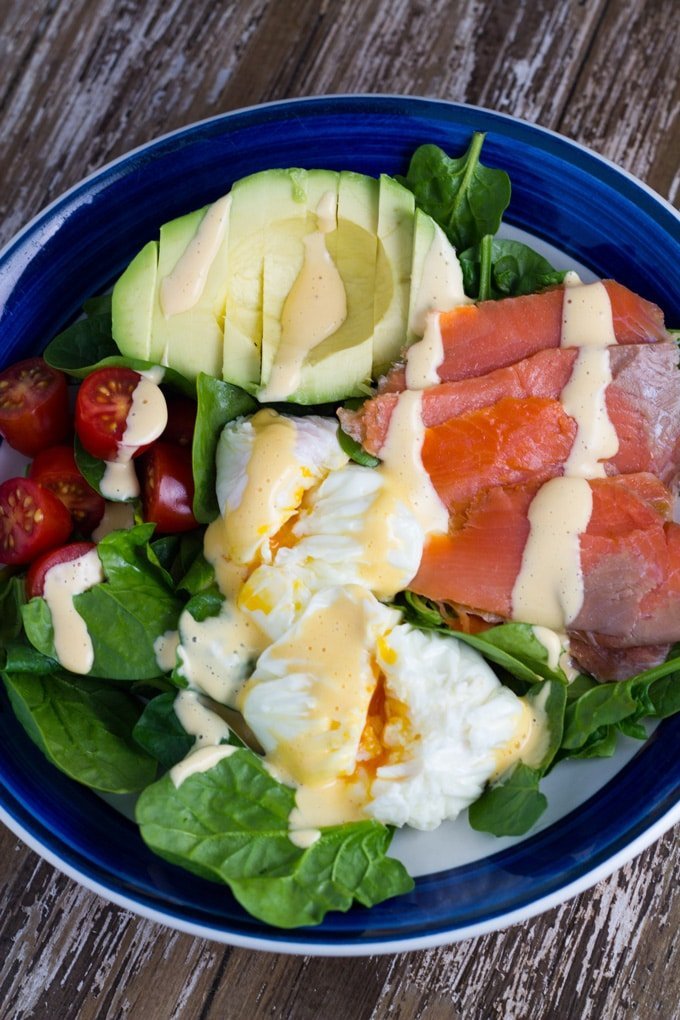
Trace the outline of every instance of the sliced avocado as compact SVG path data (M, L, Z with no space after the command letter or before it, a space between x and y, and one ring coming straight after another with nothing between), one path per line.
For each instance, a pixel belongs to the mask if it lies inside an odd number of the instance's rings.
M291 188L295 193L295 177L300 171L274 169L253 174L236 182L232 189L232 205L230 221L229 254L222 376L226 380L254 393L260 384L263 326L264 273L265 238L271 224L278 217L277 208L280 201L285 207L290 201ZM304 209L303 200L299 200L300 210Z
M318 229L318 215L330 216L334 222L337 218L337 201L339 174L331 170L288 170L288 188L277 188L276 203L271 210L271 219L266 228L264 242L263 309L261 375L261 386L267 386L281 339L281 320L286 299L303 265L305 257L304 237ZM262 199L271 205L269 189L265 187Z
M160 231L157 283L155 293L150 351L150 360L170 366L188 378L195 378L200 371L215 376L221 375L228 247L229 199L222 199L220 205L215 203L164 224ZM203 269L204 276L199 295L189 307L173 309L172 287L182 289L182 258L190 259L188 268ZM199 237L199 233L211 209L214 217L210 234L220 245L207 263L201 260L200 247L211 244L208 239ZM192 266L192 256L197 260Z
M373 334L373 314L377 241L379 185L376 179L344 170L339 176L337 230L327 235L327 249L334 261L345 287L347 310L346 318L337 330L311 350L303 365L298 386L288 399L300 403L313 403L333 400L364 393L371 377Z
M464 294L462 272L455 250L442 230L433 219L418 208L415 212L408 320L408 343L412 343L423 336L427 313L436 310L446 310L468 300Z
M410 292L415 206L415 198L412 192L387 175L381 175L379 196L378 239L374 301L373 372L375 377L386 370L399 356L406 343Z
M112 334L122 354L131 357L149 360L153 313L157 278L158 256L158 243L150 240L131 262L115 284L112 295Z

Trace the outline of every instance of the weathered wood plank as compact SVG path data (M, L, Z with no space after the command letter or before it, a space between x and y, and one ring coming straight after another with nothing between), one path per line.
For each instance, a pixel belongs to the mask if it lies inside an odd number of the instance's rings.
M564 3L491 0L298 0L256 0L219 5L203 0L6 0L0 7L0 172L0 239L4 240L48 202L95 167L155 135L225 109L305 93L375 91L424 94L485 105L556 128L611 157L678 202L679 23L676 0L596 0ZM677 829L607 881L563 906L505 932L427 952L363 960L309 960L249 953L181 935L134 917L83 890L42 863L7 831L0 832L0 1015L16 1020L53 1017L207 1020L235 1016L314 1018L338 1014L353 1018L446 1018L522 1020L527 1016L666 1020L679 1014L680 974L668 962L677 957L680 908L674 877L680 858Z

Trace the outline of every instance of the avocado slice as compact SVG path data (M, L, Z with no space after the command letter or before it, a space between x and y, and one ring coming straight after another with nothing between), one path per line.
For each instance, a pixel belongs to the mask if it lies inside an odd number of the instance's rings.
M221 375L228 247L228 228L231 199L224 197L215 203L164 224L160 231L158 271L154 302L150 352L150 360L170 366L188 378L195 378L200 371L213 376ZM184 299L181 292L193 278L196 291Z
M387 175L381 175L379 183L378 241L374 297L373 375L379 376L398 358L407 341L407 323L408 319L415 209L415 198L412 192Z
M159 241L151 241L140 251L116 283L112 297L112 334L123 354L170 366L191 380L201 371L214 375L220 375L222 360L222 328L224 312L229 200L221 199L215 203L164 224L161 228ZM176 293L187 284L187 269L190 284L183 298ZM203 250L203 258L195 247L200 243Z
M462 273L455 249L450 243L443 231L429 215L417 208L414 223L411 274L411 285L409 298L407 343L412 343L421 338L424 334L427 312L448 309L469 301L464 292Z
M276 189L276 203L272 206L270 189L265 186L262 200L271 208L271 219L265 231L264 251L262 345L260 382L263 388L268 384L281 340L283 311L286 299L303 266L305 258L305 237L317 229L319 215L330 216L334 222L337 218L337 202L339 174L332 171L295 169L285 172L289 186ZM332 230L327 233L327 247L333 247ZM279 185L285 181L286 177L279 177Z
M122 354L130 357L149 360L154 305L158 264L158 242L150 240L131 262L115 284L112 295L112 334Z
M371 376L373 340L373 312L377 243L379 184L376 179L348 171L341 171L339 179L338 196L337 229L327 235L326 247L342 279L346 297L346 316L339 328L310 351L301 369L298 387L286 399L303 404L324 402L365 393Z

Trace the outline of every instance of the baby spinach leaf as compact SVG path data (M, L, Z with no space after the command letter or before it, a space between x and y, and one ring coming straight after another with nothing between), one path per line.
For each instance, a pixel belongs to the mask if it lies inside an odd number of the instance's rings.
M91 306L92 314L84 319L79 319L56 336L48 345L44 352L44 358L51 366L78 378L83 378L95 366L107 359L118 356L120 352L111 335L111 313L109 308L103 307Z
M111 326L112 314L112 295L109 293L102 295L96 295L85 300L83 304L83 311L88 319L98 316L106 317Z
M485 135L476 131L466 152L462 157L452 158L436 145L428 144L420 146L412 156L406 177L397 178L414 193L417 204L441 226L456 249L461 251L475 245L486 235L495 234L510 200L511 188L509 177L504 171L487 167L480 162L480 155Z
M226 423L242 415L252 413L257 406L256 401L243 390L231 384L200 373L196 382L197 414L192 447L192 458L195 492L193 507L195 518L202 523L209 523L220 515L215 493L216 483L215 456L220 433Z
M653 708L653 716L657 718L666 718L680 711L680 668L677 671L658 679L650 684L648 691Z
M176 629L182 604L175 594L171 579L158 562L149 544L154 525L145 524L126 531L115 532L105 537L97 546L106 580L74 598L74 606L87 625L94 649L94 663L89 675L117 680L142 680L159 676L163 672L157 662L154 643L168 631ZM52 658L57 658L51 614L46 602L36 597L23 607L22 614L27 637L37 650Z
M547 806L547 799L538 789L542 773L520 761L500 779L498 783L489 786L475 802L468 809L469 822L474 829L500 836L518 836L528 831L543 813Z
M59 669L59 664L56 660L41 653L27 641L25 635L21 635L7 644L3 651L3 668L8 672L47 674Z
M158 760L164 768L169 769L189 754L194 745L194 737L186 733L174 711L174 703L176 696L176 690L159 695L148 702L134 728L133 733L134 738L141 748Z
M451 629L446 624L436 604L412 592L408 591L399 595L393 605L401 611L407 621L418 628L426 630L433 629L469 644L490 661L504 669L517 679L529 684L537 683L543 679L554 679L566 684L566 677L560 668L553 669L549 664L547 649L536 637L532 627L525 624L501 624L474 635Z
M132 732L140 711L138 701L125 692L101 681L59 673L44 675L32 673L9 673L5 671L2 675L13 708L24 729L51 762L73 779L95 789L113 793L124 793L140 790L154 780L157 768L156 762L134 743Z
M373 468L379 465L381 461L366 451L363 446L352 437L347 434L340 426L338 429L338 441L341 448L352 461L366 467Z
M555 270L545 258L523 243L515 240L484 238L480 243L461 252L459 256L466 294L478 300L497 299L513 296L527 295L562 282L564 278L564 272Z
M152 541L151 548L166 571L174 586L179 587L185 587L181 582L187 573L199 560L205 562L202 552L203 548L204 529L196 529L182 534L165 535Z
M391 831L376 821L363 821L321 830L321 837L306 850L296 846L289 838L289 817L295 803L295 790L274 780L256 754L244 749L235 751L206 772L194 772L177 789L168 775L144 790L137 804L137 819L145 842L162 857L201 876L228 884L241 904L256 917L269 924L287 928L319 923L329 910L347 911L355 899L366 907L410 890L414 884L400 863L385 856L391 839Z
M546 728L544 742L539 744L542 752L540 760L531 762L532 766L544 774L553 761L562 743L565 712L567 700L566 693L566 685L558 680L548 680L541 684L533 685L527 693L526 698L529 707L540 714L545 720Z
M215 580L215 569L205 558L201 551L195 558L179 581L177 587L191 595L195 595L214 584Z
M591 734L602 727L617 723L635 713L638 706L628 682L602 684L594 687L568 706L565 717L565 729L562 746L567 749L576 749L584 745Z
M111 335L111 319L110 304L106 306L103 299L95 299L90 306L91 313L86 319L79 319L52 340L45 349L44 358L51 366L64 372L75 378L83 379L96 369L112 366L124 366L141 373L157 367L154 362L122 355ZM192 397L195 395L195 384L170 367L163 367L162 382Z

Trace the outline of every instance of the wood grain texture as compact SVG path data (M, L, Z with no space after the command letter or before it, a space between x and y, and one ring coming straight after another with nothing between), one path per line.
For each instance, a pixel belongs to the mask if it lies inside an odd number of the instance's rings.
M364 91L421 94L490 106L564 132L627 168L679 204L680 21L677 0L517 0L258 0L220 4L204 0L2 0L0 7L0 240L5 240L59 193L111 158L163 132L234 107L296 95ZM363 959L307 959L245 952L183 935L139 919L94 896L47 866L5 829L1 832L0 1015L8 1020L143 1018L150 1020L210 1020L227 1017L323 1018L327 1017L456 1020L523 1020L527 1017L596 1020L670 1020L680 1014L680 973L676 965L680 908L675 872L680 860L676 830L607 880L565 905L506 931L432 951Z

